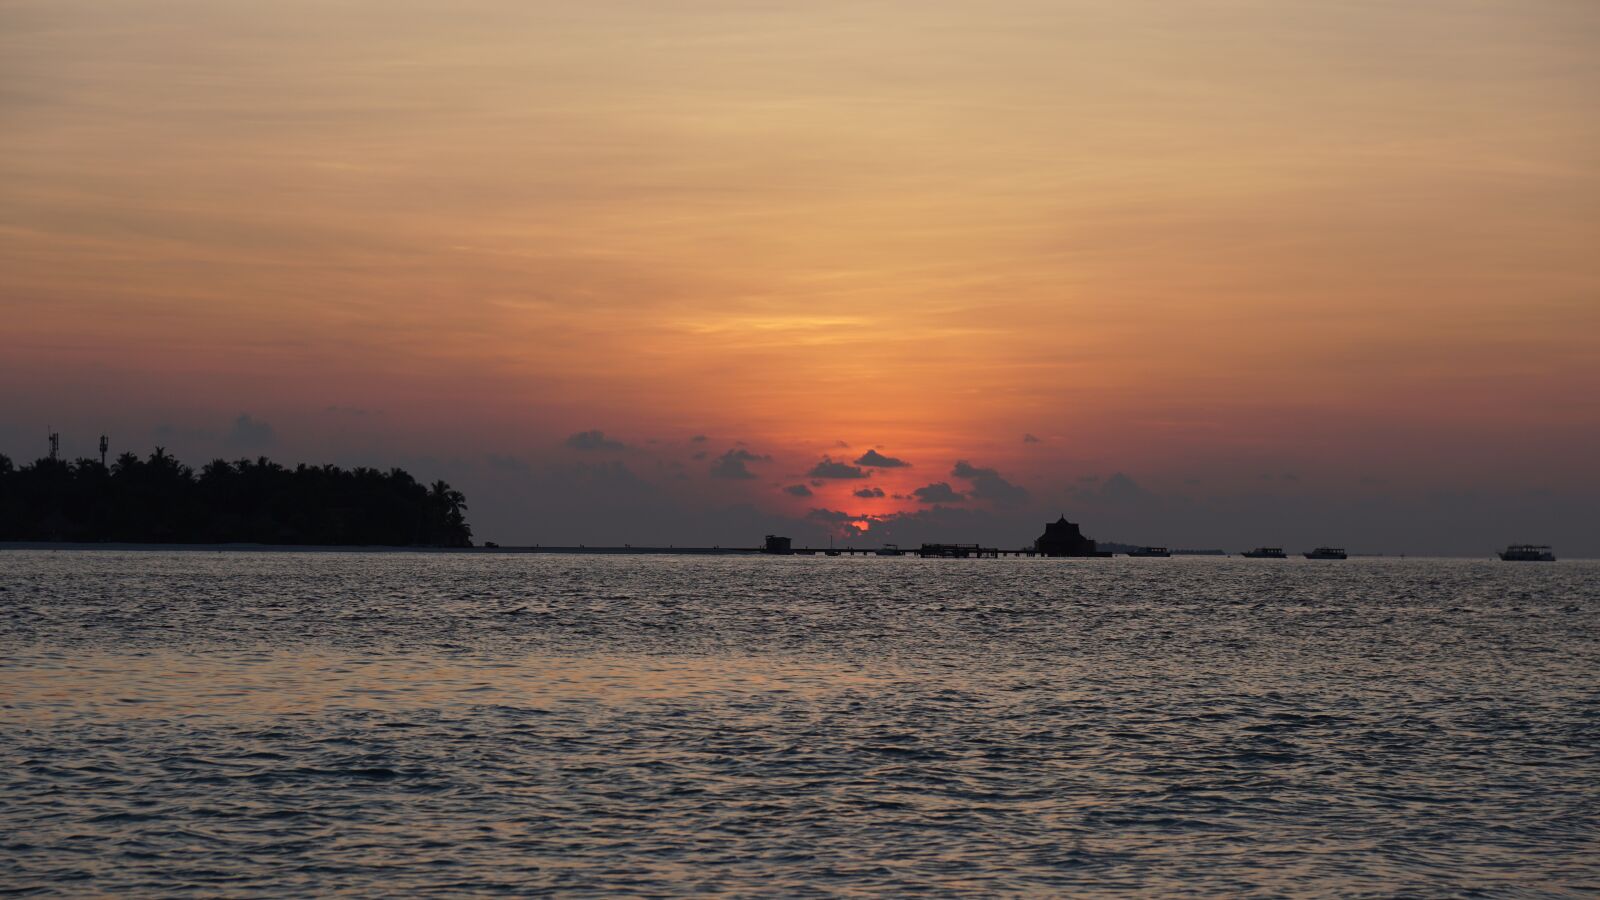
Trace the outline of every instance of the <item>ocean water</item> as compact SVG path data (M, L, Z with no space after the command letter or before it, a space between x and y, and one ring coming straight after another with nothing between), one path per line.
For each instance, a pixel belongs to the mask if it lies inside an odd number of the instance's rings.
M0 551L0 892L72 896L769 896L853 895L1568 896L1600 896L1600 563L1508 564L1485 560L1367 559L1327 562L1226 559L994 560Z

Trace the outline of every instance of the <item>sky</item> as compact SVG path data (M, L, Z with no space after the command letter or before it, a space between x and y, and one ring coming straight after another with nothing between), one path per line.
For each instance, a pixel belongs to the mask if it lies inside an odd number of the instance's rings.
M0 0L0 454L31 461L55 428L69 456L163 446L191 462L265 454L286 462L397 465L464 490L478 538L508 543L757 543L770 530L808 541L976 541L1018 547L1063 513L1099 539L1189 547L1340 544L1359 551L1485 555L1511 541L1553 542L1566 555L1600 555L1600 58L1600 6L1586 0L1193 0L882 0L878 2L421 0Z

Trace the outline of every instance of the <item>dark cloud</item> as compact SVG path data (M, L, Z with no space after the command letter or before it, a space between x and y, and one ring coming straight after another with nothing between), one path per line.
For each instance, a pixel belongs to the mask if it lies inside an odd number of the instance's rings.
M373 412L365 408L330 405L325 407L323 411L327 414L335 416L350 418L360 418L373 414Z
M913 546L920 542L990 542L998 546L1020 546L1038 533L1040 525L1030 517L1020 521L999 517L989 510L947 505L931 505L921 509L865 518L866 530L861 536L868 540L897 542L902 546Z
M963 459L954 464L951 475L968 480L972 486L970 496L975 499L989 502L1002 506L1015 506L1024 503L1028 497L1028 493L1025 489L1006 480L995 469L975 467Z
M1207 484L1241 478L1249 483L1241 488L1164 493L1123 473L1076 484L1072 475L1030 486L1030 503L1010 508L971 500L955 504L906 502L904 512L870 512L890 504L848 495L867 484L847 481L842 500L824 493L841 482L824 480L812 499L781 494L782 486L811 479L719 481L723 496L763 498L779 509L764 510L744 500L719 502L719 492L706 489L706 462L691 464L694 481L680 482L653 463L634 472L603 454L586 454L546 445L553 458L541 458L539 448L495 451L528 462L532 470L493 463L481 451L472 460L397 456L330 458L334 463L399 465L425 479L443 478L467 493L475 534L504 545L533 544L757 546L765 534L791 535L798 546L826 546L829 536L872 546L887 541L914 548L921 542L959 542L1011 548L1025 546L1063 512L1097 540L1235 550L1266 544L1302 549L1335 542L1359 551L1485 557L1508 542L1507 532L1554 544L1562 558L1600 557L1600 535L1593 527L1593 509L1600 505L1600 494L1591 490L1544 495L1511 488L1499 491L1478 485L1469 490L1360 488L1355 471L1344 485L1320 489L1299 465L1277 464L1266 471L1299 471L1302 483L1256 482L1255 473L1233 470L1204 478ZM840 510L806 516L811 503L824 496L857 504L856 516ZM161 442L182 458L202 458L200 446L220 449L222 427L213 428L209 441L189 451L180 443ZM34 448L36 436L13 429L18 443ZM947 476L943 480L969 496L968 481ZM145 429L133 443L143 444L151 435ZM763 465L751 463L748 468L765 477Z
M857 521L860 517L840 511L822 508L814 508L806 514L806 519L813 521L834 524L841 524L846 522Z
M1085 482L1088 486L1074 488L1071 493L1074 500L1087 503L1101 509L1126 509L1145 506L1158 498L1124 473L1118 472L1110 476ZM1080 477L1079 482L1086 481Z
M856 497L867 499L885 497L885 493L882 488L874 486L860 489L853 492Z
M716 478L742 480L758 477L748 469L747 464L754 462L766 462L770 457L755 454L743 449L736 448L728 451L714 461L710 468L710 475Z
M1133 502L1142 500L1151 495L1146 490L1130 477L1118 471L1107 479L1101 489L1102 496L1107 500L1113 502Z
M709 471L711 477L724 479L741 480L755 479L757 476L749 470L745 462L726 453L711 464Z
M1041 443L1041 439L1031 433L1025 433L1022 438L1022 443Z
M797 497L808 497L813 496L812 490L804 484L795 484L783 488L784 492Z
M568 447L583 451L613 451L626 449L626 445L619 441L608 438L602 430L590 430L573 434L566 439L565 443Z
M255 419L246 413L241 413L233 422L224 439L225 445L231 449L240 450L257 451L271 447L276 441L274 430L270 424Z
M833 460L830 456L824 456L823 460L817 463L807 475L818 478L837 479L859 479L868 477L867 473L862 469L846 462Z
M690 443L703 443L708 440L707 436L703 434L697 434L690 438Z
M724 455L713 462L709 470L710 476L715 478L741 480L753 479L758 477L748 469L744 461Z
M870 449L854 461L857 465L881 468L894 468L907 467L911 464L901 459L887 456L880 453L875 449Z
M693 454L691 458L695 460L704 460L709 454L705 451L700 451Z
M961 503L965 498L962 494L956 491L947 482L937 482L915 489L912 493L919 502L931 504L938 503Z
M957 460L951 472L953 476L967 479L997 476L997 469L976 467L965 460Z

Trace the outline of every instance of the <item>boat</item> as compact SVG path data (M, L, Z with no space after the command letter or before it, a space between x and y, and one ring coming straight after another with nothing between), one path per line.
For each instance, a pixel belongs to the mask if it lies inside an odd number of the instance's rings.
M1343 560L1347 559L1347 553L1343 548L1319 547L1303 554L1306 559L1319 560Z
M1128 552L1127 556L1134 557L1171 557L1171 552L1165 547L1148 546L1137 549Z
M904 553L896 543L885 543L880 549L876 551L876 556L902 556Z
M1521 545L1511 545L1504 551L1498 554L1500 559L1504 561L1535 561L1552 562L1556 559L1549 545L1539 545L1523 544Z
M1287 555L1283 549L1278 547L1258 547L1253 550L1244 552L1242 556L1246 558L1257 558L1286 559Z
M832 536L830 536L829 546L827 550L824 551L824 555L830 557L837 557L841 555L841 551L834 548Z

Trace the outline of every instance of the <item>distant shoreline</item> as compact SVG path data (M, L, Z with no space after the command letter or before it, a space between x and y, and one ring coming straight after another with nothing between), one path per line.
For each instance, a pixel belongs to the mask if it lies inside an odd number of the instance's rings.
M389 554L421 553L425 554L586 555L767 556L760 548L719 547L597 546L506 546L442 547L374 545L307 545L236 543L191 544L187 543L48 542L0 542L0 551L97 551L144 552L339 553ZM1351 554L1351 559L1494 559L1493 555L1477 556L1445 556L1369 554ZM1184 558L1221 559L1243 558L1237 552L1223 556L1207 554ZM855 549L856 556L875 556L874 552ZM916 558L915 553L907 553L903 558ZM1269 564L1294 560L1269 560Z
M587 547L579 546L502 546L446 547L390 545L320 545L232 543L147 543L96 542L0 542L0 550L170 552L357 553L519 554L657 555L761 555L760 548Z

